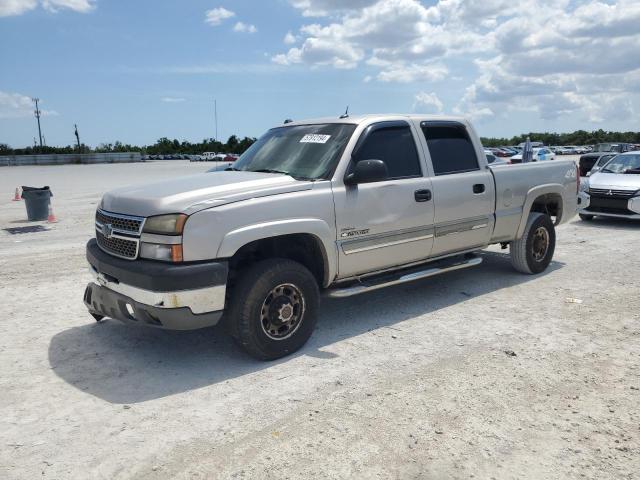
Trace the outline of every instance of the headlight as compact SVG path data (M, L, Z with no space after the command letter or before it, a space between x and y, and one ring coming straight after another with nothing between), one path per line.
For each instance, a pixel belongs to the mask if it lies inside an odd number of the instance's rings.
M584 180L581 180L579 190L581 192L588 192L589 188L589 183L588 179L585 178Z
M140 245L140 257L149 259L172 262L182 262L183 259L182 244L160 244L141 242Z
M185 214L169 214L167 215L162 215L150 217L145 220L143 231L145 233L172 235L178 235L182 234L187 217Z

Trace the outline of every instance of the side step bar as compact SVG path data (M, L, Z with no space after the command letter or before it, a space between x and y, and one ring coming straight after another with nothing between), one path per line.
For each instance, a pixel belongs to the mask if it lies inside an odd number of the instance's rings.
M456 262L443 264L420 270L413 269L404 273L388 274L375 278L369 278L349 287L329 289L325 293L326 297L339 298L347 297L371 291L393 285L405 283L441 274L447 272L475 266L482 263L482 258L474 256Z

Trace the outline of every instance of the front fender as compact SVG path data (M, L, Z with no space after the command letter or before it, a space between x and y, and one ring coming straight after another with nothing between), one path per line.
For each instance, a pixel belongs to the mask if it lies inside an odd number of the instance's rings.
M336 274L337 257L336 244L333 232L329 225L321 219L309 218L295 218L289 219L276 220L248 225L228 232L223 238L217 252L216 258L230 258L243 246L255 241L267 238L293 234L311 234L319 240L325 253L327 273L326 278L333 279Z

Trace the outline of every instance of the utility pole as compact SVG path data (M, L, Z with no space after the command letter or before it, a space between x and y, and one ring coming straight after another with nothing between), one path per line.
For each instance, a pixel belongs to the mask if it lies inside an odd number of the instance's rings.
M218 131L217 112L217 101L218 100L214 99L214 111L215 131L215 141L219 140L218 139Z
M81 147L78 130L77 125L78 124L74 124L75 130L75 135L77 139L77 142L78 152L81 153Z
M36 105L35 112L35 116L37 120L39 136L39 140L40 148L42 149L43 144L42 137L40 121L40 118L41 112L38 107L39 98L32 98L32 101L35 102L35 107Z

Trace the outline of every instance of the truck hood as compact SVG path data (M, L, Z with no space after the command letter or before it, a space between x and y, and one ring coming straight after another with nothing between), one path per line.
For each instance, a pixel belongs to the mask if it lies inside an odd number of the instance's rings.
M640 175L630 174L616 174L598 172L589 177L588 183L590 187L601 189L636 190L640 189Z
M191 214L204 209L239 201L271 195L306 190L313 188L313 183L308 181L298 181L289 176L276 174L238 171L221 171L186 176L163 181L126 187L107 192L102 199L101 208L109 212L133 215L145 217L169 213L180 213Z

